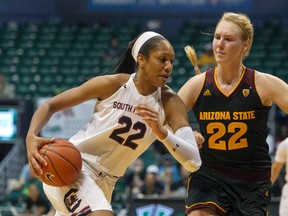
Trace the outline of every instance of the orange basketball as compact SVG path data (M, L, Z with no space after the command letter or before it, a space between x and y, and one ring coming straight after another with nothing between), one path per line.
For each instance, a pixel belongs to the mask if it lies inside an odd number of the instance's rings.
M77 179L82 167L82 162L81 155L79 151L73 144L66 140L61 139L57 139L54 143L47 144L42 146L39 152L43 157L47 163L47 166L42 165L41 167L43 171L43 175L39 177L43 182L51 186L60 187L68 185L72 183Z

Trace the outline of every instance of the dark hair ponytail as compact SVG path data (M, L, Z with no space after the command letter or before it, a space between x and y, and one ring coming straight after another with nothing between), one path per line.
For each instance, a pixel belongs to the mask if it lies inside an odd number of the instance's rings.
M141 34L134 39L128 43L128 46L126 50L117 63L109 70L108 70L106 74L115 73L122 73L131 74L137 71L138 67L138 65L135 61L132 55L132 48L134 44ZM159 45L159 41L164 40L168 41L167 39L162 36L154 36L146 41L142 46L139 51L139 53L146 57L149 57L151 50L155 49Z
M138 66L133 57L131 53L132 52L132 48L135 42L140 35L128 43L128 46L126 50L120 58L118 62L110 69L104 74L109 74L113 73L117 74L122 73L131 74L137 71Z

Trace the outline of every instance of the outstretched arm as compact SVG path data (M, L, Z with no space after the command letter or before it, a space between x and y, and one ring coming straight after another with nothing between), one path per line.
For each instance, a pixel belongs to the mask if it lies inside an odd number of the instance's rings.
M43 138L38 136L41 130L49 120L53 114L57 112L77 105L85 101L95 98L99 98L103 99L114 93L121 83L128 79L125 75L116 75L114 76L105 76L97 77L88 81L80 86L75 88L70 89L48 100L37 109L33 116L31 120L29 129L26 138L26 143L27 155L30 167L31 173L36 176L42 173L41 164L47 165L45 161L39 153L38 151L42 145L49 143L54 142L54 138Z
M196 140L194 136L194 134L191 127L187 126L188 127L182 127L178 129L175 133L175 134L169 131L168 130L168 134L165 139L159 139L166 147L171 154L186 170L190 172L194 172L198 170L200 167L202 162L200 156Z
M284 163L279 163L281 162L274 161L272 165L271 174L271 182L273 185L276 181L284 165Z
M271 183L274 184L279 176L279 175L287 160L288 155L287 154L288 142L288 138L284 139L286 140L281 141L278 145L275 156L274 161L272 165L271 174Z
M187 171L193 172L200 168L201 160L198 148L193 131L189 125L187 113L185 107L183 103L177 94L171 91L169 91L164 94L163 101L167 123L171 128L173 132L169 131L169 130L159 123L158 114L154 109L148 106L144 105L139 105L135 107L135 114L142 116L142 119L150 126L154 133L158 138L158 140L162 142L175 159L181 164L182 164Z
M281 171L284 166L285 162L287 162L288 158L287 156L288 138L287 138L278 144L278 145L274 159L274 162L272 163L271 174L271 183L274 184L279 176L279 175Z

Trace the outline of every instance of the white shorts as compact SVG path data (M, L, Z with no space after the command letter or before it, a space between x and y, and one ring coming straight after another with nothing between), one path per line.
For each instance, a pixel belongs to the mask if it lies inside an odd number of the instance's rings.
M279 216L288 216L288 183L287 183L283 186L282 190L280 203L279 212Z
M82 171L79 176L78 180L74 183L70 185L63 187L54 187L43 183L43 188L46 195L55 209L57 216L66 216L71 215L75 216L82 215L86 215L92 212L99 210L105 210L112 211L111 201L112 195L117 179L117 178L109 176L102 172L100 172L90 167L83 162Z

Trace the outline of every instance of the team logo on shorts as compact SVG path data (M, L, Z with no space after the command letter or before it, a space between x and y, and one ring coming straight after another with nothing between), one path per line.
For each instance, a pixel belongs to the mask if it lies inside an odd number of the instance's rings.
M66 193L64 197L64 201L65 205L69 212L73 212L78 208L81 203L82 200L78 198L77 194L78 190L74 188L71 189Z
M265 196L268 197L269 197L269 191L268 189L265 193Z

